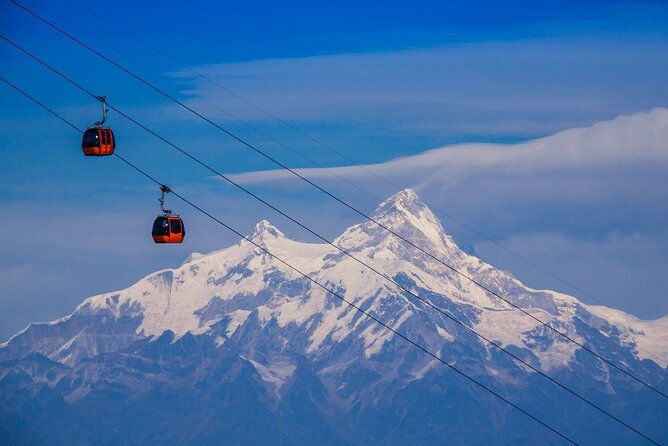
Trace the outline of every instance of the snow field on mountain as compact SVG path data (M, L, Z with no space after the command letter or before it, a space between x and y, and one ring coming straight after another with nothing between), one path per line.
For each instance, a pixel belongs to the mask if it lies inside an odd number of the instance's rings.
M225 319L228 325L215 341L221 346L250 321L258 321L261 329L274 321L281 331L296 329L307 340L303 354L315 355L337 343L352 339L361 341L366 359L379 354L393 335L287 265L245 240L232 246L206 254L193 253L181 267L154 272L125 290L91 297L78 306L72 315L45 325L59 325L78 315L100 315L117 319L136 318L140 321L133 336L158 337L170 329L179 338L188 333L201 336ZM602 336L629 350L639 359L648 358L665 368L668 364L668 318L647 322L610 308L584 305L573 297L551 291L530 289L510 275L462 251L444 231L438 219L412 190L404 190L382 203L372 218L474 280L580 343L588 343L588 337L576 329L579 318L593 326ZM453 315L453 308L459 309L461 322L505 347L514 346L532 351L544 370L568 366L579 347L423 252L410 246L369 221L349 227L333 243L425 300ZM401 332L407 323L436 349L459 340L443 324L449 322L440 314L383 277L328 244L315 244L291 240L267 221L263 219L248 238L319 283ZM44 353L65 364L114 347L94 342L94 332L81 331ZM27 333L27 328L3 346Z

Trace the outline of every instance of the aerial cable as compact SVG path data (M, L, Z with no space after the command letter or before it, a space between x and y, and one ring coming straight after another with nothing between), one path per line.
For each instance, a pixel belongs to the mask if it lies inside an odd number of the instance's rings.
M196 76L234 97L267 116L289 129L333 153L349 163L350 167L363 170L397 191L404 189L384 176L361 164L310 134L293 125L275 114L251 101L208 76L182 62L160 49L147 43L136 35L111 22L108 18L98 14L73 0L68 1L87 13L113 27L158 54ZM431 205L432 208L445 217L478 236L493 244L529 265L585 296L602 305L610 305L588 291L563 278L532 260L480 231L469 224L444 211L438 207ZM276 143L301 157L315 166L326 171L331 175L362 192L379 202L381 198L350 180L338 174L330 168L319 163L267 134L260 129L242 120L227 110L196 94L195 96L244 125L254 130L271 141ZM150 69L147 65L110 44L83 30L81 30L96 40L108 46L144 67ZM41 7L55 15L57 14L43 6Z
M513 360L522 364L580 400L651 442L655 442L642 433L604 409L600 406L592 402L532 365L498 343L488 338L427 299L420 296L399 283L393 278L361 260L315 231L300 222L283 211L215 169L165 138L159 134L117 108L110 104L106 103L110 108L152 135L181 153L250 196L299 226L313 235L379 276L397 287L401 290L467 330L486 342L510 356ZM164 194L171 191L166 185L160 185L162 193L160 203L164 213ZM74 81L66 78L72 84L95 98L94 94Z
M486 286L437 257L378 221L371 216L351 205L345 201L302 175L298 172L213 121L190 107L163 90L142 78L57 26L14 0L9 1L44 23L95 54L145 85L221 131L240 143L276 164L298 178L312 186L341 204L429 257L487 292L508 304L573 344L581 348L632 379L667 399L668 395L614 363L555 327L550 323L542 320ZM0 35L4 39L20 49L22 49L5 37ZM22 50L37 60L36 57Z
M250 238L227 224L185 197L170 189L172 194L193 208L251 244L263 252L294 271L326 292L336 297L354 309L410 344L486 391L505 402L512 407L575 446L577 443L565 434L554 428L498 393L489 387L464 372L417 342L411 339L375 316L319 282L285 260L271 252L265 247L255 242ZM1 80L82 134L83 131L48 107L4 78L0 76ZM115 157L160 187L164 184L120 155L113 153Z

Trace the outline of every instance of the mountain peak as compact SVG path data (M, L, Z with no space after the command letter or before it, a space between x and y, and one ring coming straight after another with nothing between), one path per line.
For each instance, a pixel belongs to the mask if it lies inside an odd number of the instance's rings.
M382 202L372 215L373 219L387 227L404 227L407 225L414 227L422 232L427 232L440 238L441 235L445 235L441 223L428 206L422 202L414 190L406 188Z
M402 252L407 247L400 247L395 238L390 236L387 229L414 242L417 246L437 252L452 251L459 251L453 241L446 235L440 222L427 205L421 202L415 191L411 189L404 189L382 202L372 215L372 221L363 222L350 228L339 237L336 242L349 249L366 246L373 246L382 249L389 248L394 251L398 250Z
M248 236L249 239L256 243L270 239L280 239L285 238L285 235L277 228L267 220L263 219L255 225L254 231Z
M373 217L379 217L389 213L393 213L397 212L402 213L407 213L415 215L419 214L421 209L425 208L428 209L426 205L421 202L416 192L413 189L407 188L398 192L381 203L374 212Z
M383 203L391 201L414 202L419 202L420 200L416 192L411 188L405 188L387 199ZM381 205L382 207L382 202Z

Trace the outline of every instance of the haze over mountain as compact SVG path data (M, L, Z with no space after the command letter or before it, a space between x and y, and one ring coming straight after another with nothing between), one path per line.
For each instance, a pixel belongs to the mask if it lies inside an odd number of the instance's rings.
M522 443L561 444L565 441L469 382L244 239L233 246L207 254L193 253L180 267L152 273L125 290L89 297L69 315L51 322L31 324L0 346L0 439L9 444L93 443L98 444L245 444L258 443L363 444ZM281 259L582 444L645 444L645 440L567 393L418 300L329 245L292 241L265 219L248 237ZM528 362L660 442L667 442L668 402L442 264L368 221L347 228L334 243ZM586 305L566 294L528 288L510 275L459 249L430 209L408 188L385 201L374 211L373 218L473 279L663 391L668 391L668 317L646 322L612 308Z

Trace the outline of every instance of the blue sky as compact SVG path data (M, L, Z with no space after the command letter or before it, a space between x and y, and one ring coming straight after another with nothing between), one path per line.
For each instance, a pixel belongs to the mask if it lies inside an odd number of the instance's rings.
M312 167L303 155L324 166L346 166L350 161L286 127L130 37L127 32L221 84L358 163L381 163L446 145L472 142L516 143L668 105L668 6L663 2L561 2L545 5L528 2L393 2L373 3L263 2L233 3L207 2L186 6L179 2L143 3L116 1L97 11L109 24L69 1L50 2L26 1L27 6L293 167ZM176 247L155 247L146 234L157 209L158 190L117 161L83 159L77 134L7 87L0 84L0 191L8 237L0 254L0 338L5 338L31 321L52 319L67 313L86 296L124 287L151 271L177 265L192 251L208 252L235 241L235 237L174 201L170 206L184 211L189 229L187 244ZM665 165L639 150L637 157L591 170L591 164L555 169L552 187L569 178L596 201L544 191L536 200L506 200L508 206L494 206L488 190L503 183L456 183L462 201L424 187L425 200L617 307L643 317L658 317L668 312L661 286L666 258L665 206L640 199L665 192ZM1 32L176 143L227 173L265 171L275 167L5 1L0 4ZM308 238L255 202L216 182L209 174L112 112L109 121L119 137L119 152L247 233L259 218L268 218L291 236ZM98 119L99 105L9 46L0 41L0 73L83 128ZM249 186L332 238L359 218L296 183L256 183ZM536 286L572 291L439 215L458 242ZM328 181L328 186L360 208L371 210L377 202L344 184ZM364 178L352 177L381 198L394 192ZM391 177L403 186L416 186L416 177ZM622 182L631 192L622 195L614 185ZM202 101L201 97L226 110L228 115ZM526 176L527 189L538 179ZM587 269L573 259L586 260Z

